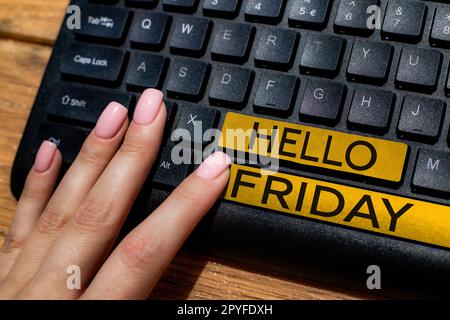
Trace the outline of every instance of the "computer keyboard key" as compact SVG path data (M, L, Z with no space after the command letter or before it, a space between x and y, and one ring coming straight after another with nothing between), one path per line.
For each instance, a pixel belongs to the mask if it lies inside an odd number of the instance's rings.
M395 82L398 87L402 89L406 89L429 92L432 92L436 87L442 61L442 55L439 51L431 49L423 49L407 47L403 48L398 66Z
M167 87L166 87L168 95L173 98L183 99L188 100L199 101L202 97L207 79L209 76L209 64L199 61L178 58L174 60L169 69Z
M126 83L129 90L141 91L147 88L161 88L163 79L167 65L167 58L159 55L135 51L132 53L130 61L128 65L126 79Z
M223 18L233 18L237 16L242 0L204 0L203 7L203 11L205 15L218 17Z
M199 0L163 0L163 8L166 10L171 11L175 11L185 13L191 13L195 11L197 7L198 1Z
M193 142L195 147L196 144L201 145L207 144L213 137L207 137L206 133L207 131L216 127L217 122L220 112L215 109L191 104L181 104L179 108L175 126L171 138L172 142L176 142L183 140Z
M374 24L372 29L368 27L369 22L373 22L369 19L373 14L374 10L368 10L375 6L379 6L379 0L340 0L334 23L334 29L338 32L343 33L354 34L362 36L367 36L373 33L375 26Z
M270 28L266 28L261 32L259 43L255 55L255 65L259 67L287 70L291 68L297 49L299 38L299 34L296 32L291 30Z
M74 43L64 48L60 60L60 72L66 76L102 81L106 83L116 83L120 77L126 55L125 51L121 49L85 44Z
M144 8L153 8L157 5L158 1L159 0L126 0L125 3L128 7L129 6Z
M281 73L263 72L261 75L258 85L254 102L254 110L259 113L271 114L284 117L288 116L291 112L296 98L299 85L299 79L294 76L286 75Z
M248 0L247 6L245 12L245 16L247 20L251 21L269 23L278 23L282 18L285 5L285 0Z
M173 30L174 30L170 41L170 49L172 53L183 55L188 55L197 57L203 55L208 39L211 27L211 23L208 19L181 17L175 20Z
M354 42L347 70L347 78L352 81L367 82L371 83L382 84L386 82L391 64L392 57L394 50L390 44L370 41L360 41L358 40Z
M145 11L137 11L134 16L130 34L130 40L132 45L138 48L154 50L160 50L164 45L167 35L169 27L171 21L171 17L165 14Z
M290 11L289 18L289 22L290 26L297 27L307 28L320 30L324 28L326 25L328 17L330 5L330 0L319 0L315 1L307 0L294 0Z
M385 133L389 128L390 121L395 100L395 95L391 92L379 89L365 88L355 88L348 118L348 123L350 127L358 130L379 133Z
M300 69L302 73L331 77L336 76L339 72L343 54L345 47L345 40L336 36L313 34L308 34L305 46L301 58L300 65Z
M422 148L418 152L412 184L414 191L423 193L426 192L434 196L438 195L446 197L450 195L450 153L428 149Z
M219 66L213 70L211 89L209 93L209 102L213 105L236 108L240 108L244 107L247 101L254 77L254 74L252 70L237 67Z
M77 37L81 39L94 40L103 42L118 43L123 39L129 18L129 13L128 9L108 6L93 6L89 5L82 8L81 23L81 28L75 31Z
M424 23L426 18L427 8L425 2L412 0L393 0L388 3L381 31L382 36L386 39L404 42L419 42L422 36Z
M64 85L54 89L49 99L47 107L47 113L51 119L77 125L86 125L90 127L94 127L99 117L108 104L113 101L120 103L129 109L134 98L129 94L123 93L70 85Z
M443 119L445 112L445 104L442 100L407 95L404 99L398 126L398 132L400 137L417 141L433 143L437 141L439 137Z
M434 45L449 48L450 46L450 5L444 6L438 6L435 10L434 18L431 32L430 37L430 42Z
M247 62L254 35L255 28L249 24L235 23L216 23L213 39L214 38L211 50L211 55L214 60L238 63L242 63Z
M190 163L177 162L173 159L172 155L172 151L176 144L170 142L163 147L158 159L155 163L156 169L152 177L152 182L170 188L174 188L178 186L187 176L190 168Z
M76 158L85 140L89 134L89 131L63 125L49 124L44 123L38 128L37 139L35 142L32 154L36 154L40 145L44 140L48 140L56 144L62 155L63 161L66 164L71 164Z
M339 120L342 109L343 102L345 101L346 87L342 84L324 80L308 80L301 103L300 110L300 119L308 121L332 125L336 124Z

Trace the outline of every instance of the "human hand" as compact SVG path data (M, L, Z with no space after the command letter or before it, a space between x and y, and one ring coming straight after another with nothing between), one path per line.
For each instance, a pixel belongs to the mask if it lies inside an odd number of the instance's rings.
M95 128L86 140L77 158L54 192L62 161L62 157L55 144L45 141L40 147L33 167L28 175L22 195L18 202L12 224L0 254L0 299L146 299L156 283L178 250L207 211L211 208L227 184L230 159L223 152L212 155L171 194L166 201L120 242L116 248L112 249L121 228L157 156L166 120L166 110L161 92L150 88L144 92L137 105L133 120L129 123L126 108L117 103L111 103L102 114ZM67 286L67 271L70 266L76 266L81 272L81 288L74 290Z

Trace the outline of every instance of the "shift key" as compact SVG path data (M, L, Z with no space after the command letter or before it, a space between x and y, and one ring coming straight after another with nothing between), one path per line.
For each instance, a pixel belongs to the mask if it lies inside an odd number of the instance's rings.
M125 50L94 45L82 44L73 44L65 48L61 56L60 70L63 75L72 77L103 81L109 83L113 83L118 81L122 70L126 54Z

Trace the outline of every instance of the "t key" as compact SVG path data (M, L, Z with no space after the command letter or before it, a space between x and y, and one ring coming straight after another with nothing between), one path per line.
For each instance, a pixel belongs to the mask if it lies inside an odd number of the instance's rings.
M413 179L412 184L416 192L427 192L433 195L443 196L447 197L450 193L450 153L426 149L420 149L417 157Z

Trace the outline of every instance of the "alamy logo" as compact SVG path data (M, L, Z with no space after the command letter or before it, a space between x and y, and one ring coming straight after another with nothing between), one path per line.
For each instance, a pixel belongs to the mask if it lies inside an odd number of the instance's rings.
M366 282L366 285L369 290L380 290L381 288L381 270L379 266L375 265L371 265L367 267L366 273L371 276L369 276Z
M75 5L71 5L67 8L66 12L68 15L66 22L66 25L69 30L80 30L81 28L81 10L79 6Z
M75 265L71 265L67 268L66 272L68 275L66 282L66 285L67 289L72 290L80 290L81 288L81 270L79 266Z

